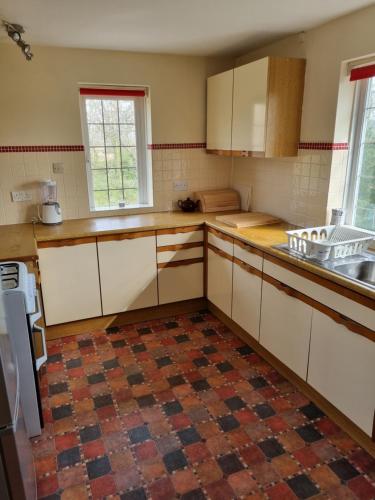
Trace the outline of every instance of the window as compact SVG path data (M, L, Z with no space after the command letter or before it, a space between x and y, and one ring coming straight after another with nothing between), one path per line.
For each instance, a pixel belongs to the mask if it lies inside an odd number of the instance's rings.
M375 229L375 77L360 79L356 82L356 104L354 110L354 115L352 141L352 149L351 172L347 188L347 213L348 223L352 224L358 227L374 231Z
M151 169L149 163L147 147L147 115L146 96L144 90L125 89L110 89L80 88L82 104L81 109L82 115L89 194L90 209L94 211L109 210L147 206L152 203L151 182Z

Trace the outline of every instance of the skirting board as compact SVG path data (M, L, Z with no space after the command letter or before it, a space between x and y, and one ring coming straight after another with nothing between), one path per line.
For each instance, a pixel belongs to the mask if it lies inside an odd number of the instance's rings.
M282 375L294 385L319 407L329 417L353 439L371 455L375 458L375 442L346 416L306 382L297 375L267 350L230 318L219 309L212 303L208 300L208 309L219 319L233 332L269 363Z
M64 337L80 334L89 331L100 329L105 329L111 326L121 326L133 323L146 321L150 320L159 319L186 313L195 312L207 308L207 299L201 298L188 300L131 311L124 312L117 314L87 319L56 325L50 326L46 328L46 340L52 340Z

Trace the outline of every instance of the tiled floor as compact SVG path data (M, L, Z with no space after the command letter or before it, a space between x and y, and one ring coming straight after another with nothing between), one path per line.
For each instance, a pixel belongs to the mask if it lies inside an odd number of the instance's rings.
M42 386L46 427L42 436L33 443L37 472L39 498L70 500L107 497L128 500L154 499L163 500L178 498L185 500L247 498L291 499L300 498L374 499L375 461L297 390L208 312L197 314L94 332L50 342L47 373Z

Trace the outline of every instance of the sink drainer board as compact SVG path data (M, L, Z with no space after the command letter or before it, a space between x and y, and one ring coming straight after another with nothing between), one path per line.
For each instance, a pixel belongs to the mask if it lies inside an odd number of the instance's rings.
M366 251L374 237L375 233L350 226L340 226L330 225L325 226L309 228L297 230L287 231L289 249L305 257L321 261L338 258L342 258L362 253Z

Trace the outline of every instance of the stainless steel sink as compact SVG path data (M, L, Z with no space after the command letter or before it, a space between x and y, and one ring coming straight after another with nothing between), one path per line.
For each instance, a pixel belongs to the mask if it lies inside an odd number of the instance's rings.
M320 261L303 257L289 249L287 244L274 246L278 249L298 259L308 262L317 266L328 270L334 273L356 282L371 289L375 289L375 253L371 252L365 252L359 255L343 258L335 259L324 261Z
M363 282L372 286L375 286L375 261L369 260L361 260L361 261L343 264L339 263L332 268L338 273L354 279L357 281Z

